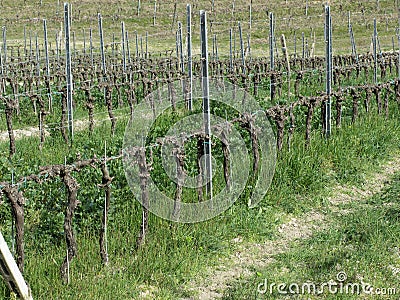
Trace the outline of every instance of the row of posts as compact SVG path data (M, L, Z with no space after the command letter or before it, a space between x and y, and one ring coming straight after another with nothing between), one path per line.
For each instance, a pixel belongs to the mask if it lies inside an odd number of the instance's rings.
M332 59L332 22L330 8L327 4L325 7L325 24L324 33L326 49L326 92L328 99L326 103L325 129L325 133L327 137L331 134L331 109ZM65 41L66 57L67 102L68 114L68 126L71 142L73 139L73 118L72 95L73 83L71 69L71 36L70 32L71 24L70 4L64 3L64 10ZM189 95L187 103L188 110L192 110L192 82L193 78L192 69L192 53L191 12L191 7L188 3L187 8L187 69L189 80L187 89ZM203 68L202 71L203 80L208 80L208 71L206 62L208 62L207 27L207 20L205 11L201 11L200 15L202 63ZM275 40L275 24L274 15L271 11L269 15L269 22L270 28L269 37L270 69L274 71L275 63L275 53L276 49ZM103 75L107 73L103 33L102 17L98 13L98 21L100 40L101 64ZM180 55L180 67L182 72L185 72L183 45L183 32L182 25L179 21L177 35L177 51ZM376 20L374 20L373 43L374 67L374 82L377 83L377 49L378 37L376 25ZM123 67L126 71L126 52L129 52L129 46L126 50L127 35L124 22L121 22L121 38L123 62ZM50 76L47 36L47 23L44 19L43 26L45 39L46 63L46 75ZM3 26L3 55L0 55L1 61L2 73L6 65L7 58L6 43L6 30ZM205 115L209 113L208 92L208 83L204 81L203 84L204 100L203 107ZM239 22L240 51L241 55L242 65L245 66L245 57L241 23ZM349 33L352 46L352 54L357 57L354 37L349 15ZM233 69L233 55L232 28L230 31L230 65ZM205 154L211 157L211 146L210 141L205 141ZM271 97L274 92L275 84L271 79L270 86ZM208 176L212 177L211 166L211 159L206 169L210 170ZM90 29L90 50L92 54L92 32ZM205 125L209 124L209 118L205 120ZM211 136L209 132L206 132L206 136ZM184 82L182 82L183 88L185 90ZM138 37L135 42L138 44ZM246 72L245 67L242 72ZM216 38L214 42L216 47ZM304 33L302 37L304 41Z
M124 22L121 22L121 43L122 57L124 69L126 69L127 59L127 55L130 62L130 56L128 32L126 31ZM273 14L270 12L270 57L278 54L275 42L275 38L273 34L274 30L274 26ZM43 20L44 38L44 44L46 59L46 75L50 75L49 58L48 50L49 46L47 35L47 24L46 20ZM3 26L3 48L1 49L3 52L0 58L3 75L6 67L7 58L6 33L6 28ZM104 42L102 26L102 19L100 14L98 13L100 38L100 50L102 54L102 68L105 69L104 50ZM136 56L139 57L139 56L148 58L149 55L147 50L145 56L143 53L143 42L136 32ZM357 60L357 53L353 30L350 20L350 12L349 15L349 31L352 53ZM245 50L241 24L239 21L238 25L240 38L240 54L243 64L245 59ZM235 43L231 41L235 39L234 32L230 28L230 55L231 61L233 60L235 51ZM303 58L307 57L308 49L308 42L303 33L302 32L303 50ZM39 58L38 36L36 34L36 47L37 69L37 75L40 75ZM92 63L93 65L93 48L92 29L89 30L90 45L89 49ZM58 42L56 44L56 48L57 59L59 58L59 54L61 47L61 40L57 34L56 34ZM376 26L374 26L375 38L373 36L373 44L379 48L379 41L376 30ZM213 44L215 47L215 57L218 56L217 51L218 51L216 35L213 36ZM86 40L85 31L83 28L83 51L86 55ZM296 31L294 34L294 54L296 57L297 47ZM179 49L182 40L177 39L177 54L182 53ZM75 51L74 32L72 32L72 44L74 47L74 55ZM250 36L248 36L248 40L247 51L250 52ZM148 35L146 32L146 50L148 47ZM26 31L24 26L25 46L26 50ZM113 45L115 45L115 36L113 36ZM31 51L32 54L32 39L30 42ZM271 63L271 69L273 69L273 63ZM394 38L393 40L393 48L394 46Z

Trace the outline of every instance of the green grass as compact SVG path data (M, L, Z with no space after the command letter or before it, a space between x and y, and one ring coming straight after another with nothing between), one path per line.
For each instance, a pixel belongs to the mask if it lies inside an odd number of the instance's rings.
M329 225L325 230L315 233L312 238L304 241L295 242L290 251L276 256L274 262L265 268L254 270L254 275L250 278L236 282L230 290L226 291L224 299L279 299L284 296L278 293L276 286L272 287L273 294L270 294L270 284L275 283L297 284L300 288L303 283L310 282L315 283L317 286L332 280L338 284L341 282L337 279L338 272L345 272L347 277L343 284L357 284L368 283L375 291L378 287L383 294L370 296L361 292L361 296L370 299L395 299L395 294L399 293L399 279L398 268L400 261L399 255L400 209L399 197L400 185L400 176L398 173L384 191L369 198L365 201L353 201L347 204L341 205L341 209L349 211L344 215L331 212ZM326 286L323 294L318 296L305 294L299 297L315 299L360 299L360 295L345 292L331 293ZM257 289L258 285L267 280L267 293L259 293ZM260 289L264 290L264 284Z
M110 165L112 175L117 177L113 186L113 197L109 223L109 241L110 265L103 268L98 252L98 234L103 194L94 186L86 185L88 181L99 182L102 174L84 171L76 176L82 187L78 196L82 203L78 209L75 220L78 242L79 256L71 264L71 286L64 286L61 282L58 269L65 252L62 229L64 189L60 183L47 184L38 190L32 184L25 194L27 199L26 266L25 275L32 288L35 299L137 299L140 293L150 288L152 296L158 299L174 299L188 295L185 286L190 279L200 276L205 269L218 263L218 259L226 257L235 250L229 240L241 235L246 242L257 242L273 239L278 225L284 222L288 215L295 216L311 209L324 207L326 193L338 183L362 184L367 176L392 154L399 150L400 138L392 132L398 132L399 124L397 120L398 108L393 106L388 120L374 114L362 117L355 125L346 124L334 133L327 143L316 130L309 148L304 147L303 133L295 134L290 152L285 149L279 156L276 173L269 192L258 208L248 210L245 199L240 200L223 214L207 222L189 225L173 224L154 216L150 217L150 228L146 244L139 250L135 248L141 214L140 205L133 197L126 185L120 163L116 162ZM17 145L19 152L15 158L16 174L33 171L39 164L63 162L66 152L68 161L75 158L71 154L79 150L83 157L90 156L96 151L101 155L103 139L107 140L110 155L115 154L121 141L109 137L109 123L102 127L96 128L95 136L88 141L87 132L77 133L75 147L69 151L58 136L48 138L42 154L32 146L31 140L20 140ZM372 210L369 216L367 211L361 213L363 228L368 229L369 220L374 222L380 218L372 216L377 212ZM341 235L341 230L332 228L335 233L335 239L321 235L314 243L318 245L326 238L334 244ZM239 299L249 290L245 285L230 292ZM335 254L325 254L323 246L310 253L316 258L323 254L332 258ZM2 222L1 230L10 241L10 224ZM28 150L38 160L33 164L23 159ZM0 291L1 298L6 297L5 287L1 284ZM124 125L121 121L116 136L121 136ZM342 228L351 228L351 222L347 218ZM1 208L4 216L10 215L3 204ZM369 233L380 234L381 227ZM49 204L53 210L46 211ZM3 153L8 145L3 144ZM282 258L284 264L289 258Z

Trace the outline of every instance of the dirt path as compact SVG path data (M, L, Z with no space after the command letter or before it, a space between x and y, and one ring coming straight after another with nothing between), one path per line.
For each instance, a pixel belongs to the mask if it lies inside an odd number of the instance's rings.
M17 140L28 137L39 137L40 133L38 126L34 127L33 126L31 127L27 127L19 129L13 129L15 140ZM76 131L89 130L89 120L87 119L76 119L78 120L74 120L74 131ZM8 142L9 140L8 131L0 131L0 142ZM107 117L103 119L94 119L94 122L95 126L103 122L109 121L110 122L108 117ZM50 133L45 123L44 130L45 136L51 135L50 134ZM123 116L114 116L117 120Z
M194 299L204 300L221 298L225 290L229 288L231 283L240 278L248 277L253 274L250 270L254 267L264 267L274 261L274 256L289 250L292 241L309 238L314 233L326 227L329 223L328 217L319 211L314 210L307 213L297 218L293 218L287 223L283 224L278 228L279 238L275 241L267 241L262 244L247 243L242 241L240 237L231 241L238 244L237 251L230 257L221 262L219 267L208 270L204 278L200 281L191 281L187 290L198 294L194 297L185 300ZM400 157L397 157L386 164L382 166L380 171L371 175L362 187L348 186L339 186L335 188L334 195L328 198L329 202L328 208L333 211L339 213L347 213L340 210L339 205L348 203L354 201L362 201L375 194L381 192L384 186L390 182L391 178L396 172L400 170Z

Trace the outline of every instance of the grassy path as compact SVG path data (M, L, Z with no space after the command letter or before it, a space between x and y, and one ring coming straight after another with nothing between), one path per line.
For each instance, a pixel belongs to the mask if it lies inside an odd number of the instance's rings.
M35 137L39 137L40 133L38 126L27 126L27 127L15 129L13 130L16 141L23 138ZM89 123L90 123L88 118L74 119L74 131L78 131L89 130ZM100 124L104 122L110 122L110 117L106 116L107 112L103 112L98 118L94 118L94 126L98 126ZM9 141L8 131L0 131L0 142L4 142ZM45 136L50 135L50 130L54 130L53 128L49 128L45 123L44 128ZM118 119L122 119L128 115L121 113L115 114L115 118L118 122Z
M315 234L330 226L333 220L330 211L337 215L349 214L353 211L343 208L343 205L354 203L361 205L369 198L382 192L383 188L388 185L396 172L400 170L400 157L396 156L394 159L383 165L380 171L370 175L364 185L360 187L352 186L337 186L332 192L330 197L328 197L324 211L320 210L313 210L296 218L290 218L290 221L280 226L276 236L276 240L269 240L262 244L247 243L239 237L231 241L237 244L237 249L232 256L221 262L221 266L209 270L202 280L197 279L190 283L188 290L198 295L193 298L187 299L199 299L203 300L221 298L225 296L228 289L238 281L245 280L254 274L254 270L264 268L276 260L276 256L290 250L293 246L293 242L310 238Z

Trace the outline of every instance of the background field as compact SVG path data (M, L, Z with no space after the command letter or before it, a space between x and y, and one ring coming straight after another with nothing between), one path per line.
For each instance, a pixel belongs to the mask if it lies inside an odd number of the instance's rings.
M191 1L193 18L193 43L199 45L199 9L208 11L210 36L215 33L219 39L220 55L228 55L229 28L233 28L237 35L237 50L239 50L237 24L241 21L245 40L250 33L253 54L267 56L268 50L267 44L269 23L268 12L274 12L276 20L276 34L278 38L282 32L286 35L289 45L289 51L293 51L294 43L294 36L296 32L298 52L300 48L302 31L311 46L313 31L316 35L316 53L323 54L323 15L324 1L252 1L252 21L250 30L250 1L217 1ZM157 1L156 22L153 26L154 8L154 1L142 1L138 16L138 1L72 1L72 29L75 33L77 48L83 48L83 29L86 33L86 42L88 42L89 29L93 28L93 41L98 50L99 44L98 23L97 14L101 12L103 19L106 45L112 44L114 34L116 43L120 41L121 21L125 22L127 30L130 34L132 49L134 45L134 32L144 39L148 31L148 43L150 52L157 52L167 50L175 51L175 33L178 21L186 24L186 2ZM351 49L347 32L348 12L350 12L355 38L360 54L370 50L373 20L377 19L380 41L382 49L392 49L392 43L399 21L396 1L330 1L332 12L334 49L335 53L348 53ZM54 50L56 33L61 32L63 17L63 1L13 1L3 0L0 17L2 25L7 27L8 45L24 45L24 27L25 25L27 39L30 31L33 38L37 32L41 43L43 38L43 30L42 19L47 19L48 25L49 39ZM176 18L174 21L174 7L176 3Z

